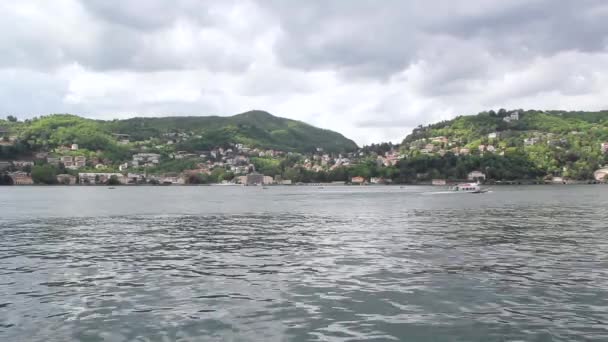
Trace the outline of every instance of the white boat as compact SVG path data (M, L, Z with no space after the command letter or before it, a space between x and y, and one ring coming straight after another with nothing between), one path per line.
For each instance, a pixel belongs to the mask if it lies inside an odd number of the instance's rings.
M451 190L456 192L475 193L483 193L489 191L485 189L482 189L479 183L461 183L451 188Z

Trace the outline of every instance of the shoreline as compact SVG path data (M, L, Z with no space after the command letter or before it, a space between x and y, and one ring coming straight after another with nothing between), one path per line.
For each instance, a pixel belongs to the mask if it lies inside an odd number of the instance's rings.
M320 183L310 183L286 185L280 184L256 185L230 184L229 185L216 183L214 184L167 184L163 185L159 184L121 184L115 185L101 184L97 185L73 184L22 184L0 185L0 188L5 187L90 187L94 188L105 187L241 187L256 188L279 187L407 187L433 187L437 188L448 187L459 183L452 183L444 185L434 185L429 183L407 184L342 184ZM502 187L513 186L562 186L585 185L594 185L599 186L608 184L595 181L577 181L579 182L557 183L518 182L500 183L482 183L481 186L498 186Z

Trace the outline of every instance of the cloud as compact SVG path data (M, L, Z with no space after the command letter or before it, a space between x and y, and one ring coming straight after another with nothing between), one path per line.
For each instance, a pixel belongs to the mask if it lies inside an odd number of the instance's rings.
M363 144L388 140L399 141L416 126L489 109L510 108L567 109L593 110L605 108L603 100L608 94L608 25L608 4L600 0L516 0L499 2L487 0L338 1L229 0L225 1L173 0L63 0L59 1L26 0L0 3L0 44L5 48L0 56L0 113L29 117L56 112L70 112L97 118L172 115L229 115L255 108L336 130Z

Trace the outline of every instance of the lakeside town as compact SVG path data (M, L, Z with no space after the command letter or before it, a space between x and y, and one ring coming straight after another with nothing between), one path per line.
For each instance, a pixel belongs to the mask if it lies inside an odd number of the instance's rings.
M13 185L31 185L37 183L31 173L33 167L40 164L51 165L66 172L56 175L56 182L47 182L63 185L141 185L147 184L158 185L197 185L201 184L250 185L293 185L297 183L291 179L259 173L251 159L275 161L290 159L295 161L293 167L300 168L312 172L332 171L342 167L349 167L359 162L362 158L374 155L379 166L394 166L403 157L395 147L382 155L361 150L356 152L340 154L324 153L322 148L317 148L315 153L307 155L300 153L250 147L235 143L226 148L220 147L207 151L202 151L198 154L181 151L166 154L146 152L147 146L140 146L140 152L133 154L131 160L118 164L118 170L111 172L105 171L112 168L106 161L81 155L78 144L63 146L51 152L37 152L32 159L20 160L0 161L0 171L11 177ZM352 176L349 180L330 182L334 184L387 184L392 181L379 177ZM149 173L170 162L183 161L192 162L195 167L178 172ZM165 144L155 146L156 151L164 149L188 138L188 134L166 134L167 140ZM201 182L199 176L209 176L220 173L219 179L215 178L216 182ZM128 134L115 135L121 144L130 144Z
M474 151L456 146L459 142L440 136L427 139L417 139L405 149L396 144L383 153L362 148L355 152L340 154L324 153L322 148L317 148L317 152L307 155L298 153L248 147L241 144L232 144L226 148L221 147L195 154L184 151L178 151L164 155L160 153L140 152L133 154L131 160L119 164L116 171L107 171L113 167L101 159L89 158L80 154L78 144L63 146L51 152L38 152L30 159L0 161L0 172L12 180L4 183L15 185L51 184L64 185L191 185L212 184L257 186L262 185L303 185L308 183L342 185L388 185L393 183L393 179L382 177L368 177L356 174L344 180L301 182L279 176L266 175L258 171L251 159L258 159L278 161L290 158L297 161L294 166L313 173L331 172L340 168L349 168L372 159L379 168L397 167L400 160L420 154L444 156L448 153L458 156L463 155L493 153L504 155L504 150L500 151L492 145L481 145ZM424 174L416 175L422 180L416 184L443 186L464 180L484 182L489 181L486 174L479 169L467 173L466 179L452 180L441 178L424 179ZM31 171L37 165L50 165L63 172L56 175L54 181L37 182ZM177 161L191 161L195 167L178 172L150 173L149 170L157 170L162 164ZM543 178L543 184L587 184L591 182L570 180L561 177L553 176ZM604 183L608 175L608 167L595 170L593 183ZM169 135L170 139L165 146L156 146L157 150L175 144L179 138L184 139L187 135ZM129 136L125 134L116 135L121 144L130 144ZM524 141L528 147L538 142L540 138L531 138ZM601 144L602 153L608 153L608 142ZM487 139L497 139L500 133L490 133ZM217 175L207 181L201 181L200 177L207 177ZM497 182L508 184L521 184L521 182ZM146 150L145 146L139 150Z
M192 120L208 120L204 118L171 118L156 124L148 119L103 122L62 114L19 121L11 115L0 122L0 185L201 185L206 184L255 185L340 184L367 185L409 184L446 185L463 181L473 181L491 184L573 184L606 183L608 176L608 131L603 113L579 113L508 110L501 109L416 128L400 144L384 143L360 147L340 135L256 111L230 117L213 129L205 122L192 127ZM309 131L296 140L285 134L298 125ZM188 119L191 127L183 125Z

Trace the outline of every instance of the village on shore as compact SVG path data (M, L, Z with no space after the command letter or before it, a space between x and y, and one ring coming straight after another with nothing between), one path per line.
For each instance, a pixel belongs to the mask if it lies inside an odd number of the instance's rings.
M312 182L298 182L278 176L273 177L259 172L251 162L251 158L279 158L294 157L301 161L300 167L311 172L329 172L338 168L350 167L372 156L379 167L396 167L400 159L407 158L397 145L382 154L361 149L355 152L340 154L324 153L322 147L310 155L267 149L252 148L239 144L233 144L228 148L218 148L198 154L178 151L169 155L170 160L197 160L196 168L181 171L151 174L147 170L157 168L161 165L163 159L160 153L141 152L133 154L131 160L120 164L117 171L106 171L109 167L100 160L92 160L83 155L79 155L78 143L67 146L63 146L52 152L37 152L32 159L22 160L0 161L0 172L12 179L8 184L17 185L52 184L59 185L238 185L253 186L322 184L327 185L389 185L393 183L390 178L378 177L367 177L356 175L340 181ZM405 153L445 155L446 151L440 147L453 145L446 137L434 137L427 142L417 141L408 148ZM55 181L43 183L36 182L31 172L32 168L38 164L51 165L66 172L55 175ZM465 180L450 180L439 178L417 183L424 185L446 186L461 181L473 181L486 182L486 174L478 169L468 173ZM577 181L564 179L560 176L544 179L543 184L589 184L591 181ZM212 175L214 171L221 170L223 176L213 182L202 182L195 181L202 175ZM603 183L608 175L608 168L596 171L594 183ZM471 153L468 149L455 147L450 152L456 155L467 155ZM492 146L479 146L479 153L494 153ZM124 144L130 143L126 134L116 136ZM521 180L513 182L493 182L493 184L522 184ZM608 154L608 143L602 145L602 149ZM524 184L541 184L538 182L524 182Z
M226 148L220 147L197 154L181 151L168 154L168 161L161 153L141 152L133 154L131 160L118 165L118 170L107 171L111 166L98 159L90 159L83 155L79 155L79 144L63 146L51 152L37 152L32 159L22 160L0 161L0 170L12 179L12 185L27 185L40 184L31 173L32 168L37 164L51 165L66 172L55 175L56 181L51 183L58 185L192 185L211 184L234 185L294 185L303 183L277 176L264 175L257 170L251 159L260 158L271 160L280 160L292 157L299 161L295 165L311 172L330 171L342 167L350 167L367 154L362 151L347 153L324 153L322 148L317 148L315 153L308 155L271 149L254 148L235 143ZM187 169L180 172L150 173L149 170L156 170L165 162L181 161L196 161L195 168ZM328 182L332 184L390 184L392 180L381 177L371 177L353 176L349 180ZM376 157L379 166L395 166L402 157L396 148ZM219 170L222 175L213 182L200 182L196 180L202 175L210 176ZM187 135L169 134L167 145L173 145L177 139L185 139ZM129 136L125 134L115 134L116 138L123 144L129 144ZM141 151L147 149L144 145Z
M242 143L225 143L215 148L180 150L191 141L202 138L194 132L167 132L157 137L146 139L132 139L129 134L111 133L109 146L115 146L128 153L109 158L107 151L92 148L90 143L84 148L75 140L40 149L32 150L12 160L0 159L0 185L204 185L218 184L229 185L268 185L335 184L372 185L409 184L447 185L463 181L472 181L496 184L587 184L605 183L608 179L608 167L602 166L580 178L568 177L568 166L551 173L536 173L530 177L517 179L500 177L500 166L490 164L519 151L535 151L534 155L541 155L551 148L558 151L573 143L580 144L581 131L572 131L565 135L558 136L549 132L530 131L523 135L515 136L508 132L490 131L476 141L467 141L455 136L436 134L429 135L419 134L430 129L420 127L400 145L383 143L341 153L326 151L322 147L310 148L308 153L250 146ZM12 148L22 143L19 136L0 128L0 147ZM497 117L506 125L520 124L522 113L516 109ZM464 166L456 175L438 171L449 171L459 165L432 166L450 159L462 161ZM600 156L608 156L608 142L595 143L589 149L595 149ZM480 162L484 157L486 164Z

